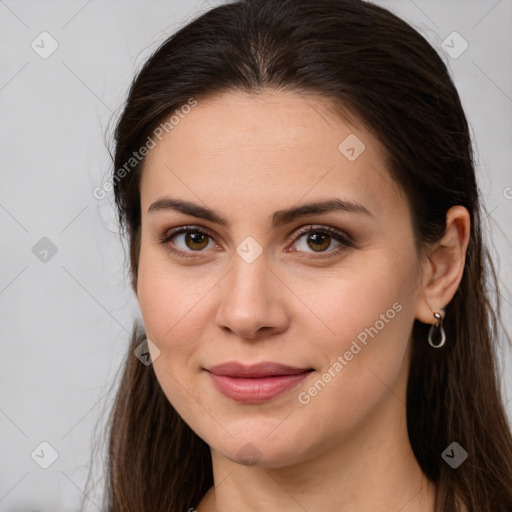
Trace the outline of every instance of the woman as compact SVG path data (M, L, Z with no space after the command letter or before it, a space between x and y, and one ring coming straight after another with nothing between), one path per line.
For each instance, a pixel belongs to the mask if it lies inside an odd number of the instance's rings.
M456 90L440 56L413 28L383 8L358 0L244 0L214 8L174 34L152 55L134 81L116 131L114 186L120 223L128 239L132 285L140 305L145 328L135 327L111 420L106 507L107 511L320 511L512 511L512 440L498 385L494 352L498 317L491 307L487 284L495 274L482 241L480 205L467 122Z

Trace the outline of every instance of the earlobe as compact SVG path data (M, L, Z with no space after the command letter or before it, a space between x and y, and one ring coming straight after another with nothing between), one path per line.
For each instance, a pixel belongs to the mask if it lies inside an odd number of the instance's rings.
M417 306L416 318L424 323L433 324L438 323L434 313L441 312L452 299L460 285L465 267L466 253L469 242L470 230L470 215L466 208L459 206L454 206L446 213L446 226L444 234L440 241L433 244L425 258L424 273L424 281L420 301Z

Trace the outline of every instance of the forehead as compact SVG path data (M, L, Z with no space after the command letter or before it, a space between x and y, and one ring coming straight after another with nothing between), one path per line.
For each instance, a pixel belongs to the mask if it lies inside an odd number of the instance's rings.
M350 124L337 114L333 104L323 98L291 92L266 91L258 94L253 93L231 92L198 101L196 106L179 116L179 121L161 137L145 159L141 182L141 198L143 211L153 201L166 193L184 195L192 200L203 199L208 203L217 198L220 206L226 208L245 201L256 202L262 206L297 202L308 199L338 195L366 204L373 210L385 209L397 204L401 194L384 166L384 155L379 141L358 122L358 128Z

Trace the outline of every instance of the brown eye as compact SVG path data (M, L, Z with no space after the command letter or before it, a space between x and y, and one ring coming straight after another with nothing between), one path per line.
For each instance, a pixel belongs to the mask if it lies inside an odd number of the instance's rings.
M193 258L197 256L191 253L199 253L198 256L208 248L210 241L213 241L210 234L200 229L192 227L182 227L167 231L161 239L159 239L159 243L165 246L165 248L169 253L185 258Z
M311 226L299 232L294 243L295 251L309 253L318 253L319 257L328 257L336 254L355 246L350 238L339 231L333 228L326 226ZM334 247L330 250L333 245L334 242Z
M313 233L307 235L307 245L315 251L323 251L324 249L328 249L331 244L331 236L326 234Z
M317 253L319 256L307 256L311 258L320 258L333 256L354 246L351 238L338 230L327 226L310 226L301 231L297 234L293 245L297 247L292 251L286 248L286 252L303 252L307 254ZM218 247L215 242L213 236L208 232L193 226L187 226L172 229L166 232L159 241L170 254L183 258L192 258L199 257L209 248ZM213 247L208 246L211 240ZM330 249L334 244L334 248Z
M184 240L184 244L189 248L193 250L200 250L205 248L208 244L208 236L200 232L186 232Z

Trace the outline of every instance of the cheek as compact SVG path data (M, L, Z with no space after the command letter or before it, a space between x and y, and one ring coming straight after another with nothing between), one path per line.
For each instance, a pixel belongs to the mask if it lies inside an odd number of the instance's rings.
M317 340L315 348L323 353L325 364L320 373L320 379L328 382L326 392L321 382L315 389L300 389L319 403L323 400L315 397L321 393L329 400L341 396L353 406L364 409L386 390L386 386L394 386L402 371L406 367L410 333L414 319L413 290L417 269L413 257L403 255L401 259L383 253L381 258L373 257L372 266L356 266L318 282L318 286L304 283L301 293L305 294L307 289L308 303L314 311L318 311L321 322L314 320L328 336Z
M203 413L202 409L196 407L200 400L199 392L196 388L192 377L197 365L194 364L194 355L198 349L201 327L201 319L204 315L201 299L205 292L203 287L199 290L193 290L190 279L184 279L176 272L170 275L156 266L149 258L144 259L141 253L138 282L138 298L147 337L157 346L160 352L153 362L153 369L163 392L169 401L183 418L193 418Z
M194 351L196 340L200 339L201 323L203 302L208 286L194 286L196 280L184 277L183 272L171 272L171 267L162 263L162 258L160 254L152 254L142 248L139 265L137 295L143 319L147 337L156 344L164 357L163 359L174 363L183 362L183 358Z
M327 344L339 351L350 345L351 341L358 338L363 342L369 335L368 330L375 334L375 328L379 335L387 332L390 338L395 338L398 333L404 331L403 317L408 316L403 313L406 303L411 302L411 292L416 270L414 263L405 257L400 260L382 251L382 254L364 255L370 264L366 265L363 258L341 269L336 269L326 275L325 271L318 279L298 280L293 283L294 292L300 297L304 297L307 304L315 314L316 319L311 320L311 328L314 321L325 332L332 341Z

